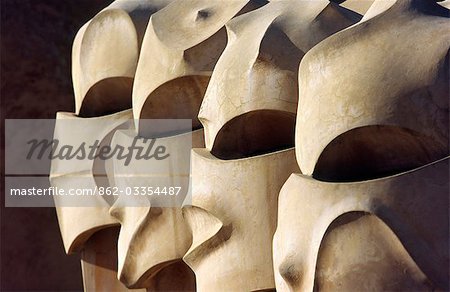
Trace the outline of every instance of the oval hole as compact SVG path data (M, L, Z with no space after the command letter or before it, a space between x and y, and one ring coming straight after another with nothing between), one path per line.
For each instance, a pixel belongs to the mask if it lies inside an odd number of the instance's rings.
M133 78L123 77L115 77L109 78L100 81L95 84L89 89L84 98L78 116L87 118L92 117L97 117L112 114L124 110L132 108L132 96Z
M247 113L234 118L224 125L217 135L211 153L221 159L236 159L254 156L290 148L294 146L295 125L295 114L287 112L272 110L260 110Z
M210 78L210 76L185 76L169 81L162 85L152 92L145 102L142 109L140 117L141 120L150 119L192 119L192 124L187 127L181 123L158 123L157 127L143 121L139 121L139 136L146 138L168 136L183 133L202 128L202 126L197 116Z
M384 177L407 171L427 164L445 157L448 153L448 148L437 143L431 138L411 130L394 126L368 126L351 130L337 137L324 149L319 158L313 173L313 177L319 180L337 182L353 182Z

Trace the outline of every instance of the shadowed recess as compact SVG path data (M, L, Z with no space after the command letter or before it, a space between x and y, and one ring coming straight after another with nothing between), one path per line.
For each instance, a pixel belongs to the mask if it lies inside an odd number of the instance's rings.
M251 0L235 15L238 16L247 13L260 8L268 4L270 2L267 0Z
M103 268L112 271L117 272L117 244L120 227L115 226L113 227L108 227L101 230L96 231L87 241L81 255L82 260L86 262Z
M384 177L404 172L427 164L440 159L448 155L448 146L441 145L429 137L409 129L393 126L377 126L369 126L353 129L337 137L324 149L319 158L313 173L313 177L319 180L338 182L349 182L360 181Z
M100 81L90 88L85 97L80 108L79 116L84 118L102 116L112 114L123 110L130 109L132 105L131 102L133 78L125 77L112 77Z
M227 34L224 26L209 38L193 47L186 50L183 53L185 61L196 71L202 71L211 72L217 62L219 57L225 49L227 42Z
M298 70L300 62L305 53L297 47L283 30L272 24L267 30L267 32L261 42L258 58L261 62L269 63L279 71L284 70L294 72L295 76L295 80L298 80ZM297 84L292 84L292 86L298 88Z
M152 271L148 271L148 273L144 274L138 282L139 283L143 281L141 285L133 285L133 288L145 287L149 291L185 291L187 292L192 291L192 292L196 291L196 280L195 275L191 268L187 264L180 260L176 260L172 262L167 264L162 267L157 267L158 271L155 273Z
M165 83L152 92L145 102L141 112L140 119L192 119L192 127L187 128L179 127L172 127L176 124L161 124L157 127L149 127L150 123L140 122L139 127L139 136L147 138L166 136L172 135L178 133L188 132L193 130L203 128L197 117L210 77L208 76L184 76Z
M321 36L320 39L325 39L326 37L354 24L355 23L360 21L363 16L351 10L345 8L339 5L338 1L329 1L331 2L317 17L311 26L321 27L317 31L327 32L327 34ZM317 41L321 41L318 38ZM344 0L340 2L345 2Z
M94 160L92 169L92 173L97 187L101 187L106 188L111 187L110 180L111 178L108 177L108 172L113 174L113 163L112 159L102 159L98 156ZM128 125L124 124L126 125L121 125L116 128L107 134L103 139L100 144L96 153L97 156L100 150L105 147L110 147L112 139L114 135L117 130L127 130ZM111 207L117 199L117 196L101 196Z
M365 290L368 282L376 291L434 291L432 284L423 273L409 254L398 238L386 224L377 217L368 213L355 211L343 214L334 220L328 228L321 242L318 255L314 283L314 291L356 290L361 291Z
M217 134L211 153L215 156L221 159L237 159L259 155L294 147L295 123L295 114L287 112L272 110L259 110L243 114L227 122Z

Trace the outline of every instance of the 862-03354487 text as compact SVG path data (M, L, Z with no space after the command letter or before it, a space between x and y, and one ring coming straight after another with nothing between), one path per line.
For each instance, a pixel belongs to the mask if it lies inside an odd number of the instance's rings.
M182 188L181 186L153 186L143 187L131 186L123 188L117 187L99 187L95 186L94 188L75 188L65 189L53 186L46 188L38 188L34 187L30 188L10 188L10 196L89 196L93 195L108 196L117 196L121 195L132 196L175 196L179 195Z

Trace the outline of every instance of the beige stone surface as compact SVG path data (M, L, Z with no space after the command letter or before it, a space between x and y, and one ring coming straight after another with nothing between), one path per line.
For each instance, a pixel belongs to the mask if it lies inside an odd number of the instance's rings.
M128 291L141 292L145 292L145 289L128 290L117 278L117 238L119 227L114 227L101 230L92 235L87 241L81 253L81 263L83 278L84 291L107 291L124 292Z
M193 129L202 127L196 117L212 72L215 65L227 42L226 32L224 27L225 23L238 14L259 7L258 2L249 0L223 1L193 0L189 1L179 0L173 2L165 8L152 16L148 24L136 73L136 81L133 87L133 110L139 135L144 136L150 136L156 133L143 133L138 121L140 119L193 118Z
M447 0L443 1L437 3L442 6L448 8L446 9L450 9L450 0Z
M372 18L386 11L394 5L397 1L398 0L375 0L366 12L363 17L362 22Z
M276 275L277 289L281 291L313 291L313 287L334 291L354 291L419 290L448 289L448 273L449 253L448 249L449 157L413 170L380 179L350 183L334 183L318 181L310 177L294 173L280 191L278 225L273 244L274 252L274 267ZM355 212L364 213L355 219ZM364 248L370 249L364 254ZM328 238L323 242L326 233ZM342 251L350 251L344 255Z
M63 198L56 199L58 218L66 253L81 251L85 291L125 291L141 287L149 291L309 291L337 291L448 290L449 143L449 77L448 56L450 36L447 2L407 0L343 1L339 4L325 0L301 1L117 0L83 26L74 40L72 60L76 113L59 113L55 133L62 144L75 145L101 140L103 145L130 146L138 136L138 146L145 146L142 139L157 137L157 143L164 144L175 158L159 161L133 159L128 166L120 159L109 161L52 161L51 185L61 188L112 186L122 190L170 184L191 190L192 198L182 196L165 199L180 207L161 206L161 200L154 197L120 195L116 198L89 196L98 207L63 207ZM143 123L145 119L192 119L192 127L174 123L165 128ZM86 127L79 122L63 127L62 119L78 121L91 119L96 126ZM192 142L191 157L177 150ZM134 125L123 120L135 118Z
M117 0L101 11L80 29L75 38L72 50L72 77L74 88L76 113L86 117L99 116L131 108L131 98L132 86L144 33L151 14L170 4L171 0L154 0L150 1L142 0Z
M119 222L108 213L113 201L105 196L101 196L97 193L93 196L76 197L70 196L58 196L54 197L60 230L64 245L67 253L79 252L81 256L81 262L83 278L83 284L85 291L129 291L117 278L117 235ZM87 146L93 145L96 140L100 141L100 146L109 146L115 130L133 127L131 109L110 115L94 118L81 118L72 113L58 113L54 133L54 138L59 140L60 147L64 145L73 146L75 150L84 142ZM54 159L51 165L50 184L63 190L67 193L71 190L93 190L97 187L109 187L111 180L111 168L110 161L97 159L93 160L84 159L80 160L74 159L66 160Z
M341 6L356 12L364 16L372 5L374 1L375 0L347 0L340 3Z
M109 215L110 202L98 195L81 198L83 199L66 196L54 196L58 220L66 252L71 253L81 249L85 241L94 233L100 229L114 225L118 225L118 221ZM97 118L91 118L87 121L83 118L78 117L71 113L58 113L55 127L54 138L59 140L59 145L72 145L77 148L84 142L88 145L93 145L96 139L108 146L114 132L120 127L124 127L132 116L132 111L128 110L111 115ZM107 186L109 182L107 176L105 161L84 159L80 160L73 159L69 160L53 159L51 167L50 181L51 185L65 190L68 194L70 189L93 189L97 186Z
M193 243L183 259L195 271L197 282L197 291L255 291L275 288L273 277L272 258L272 248L271 244L276 225L278 194L281 187L289 175L297 169L294 157L294 150L290 149L264 155L234 160L220 160L215 157L206 149L193 149L191 157L192 163L192 203L183 206L183 213L192 231Z
M345 214L333 221L322 240L317 261L315 280L315 287L320 291L433 291L433 286L414 261L391 229L378 217L361 212Z
M336 172L336 165L343 163L351 164L353 160L362 159L361 169L365 172L377 172L376 176L383 176L388 171L410 169L436 160L449 154L449 126L448 51L450 44L449 18L443 16L448 14L448 10L431 1L397 1L387 10L351 28L334 35L319 44L305 55L300 67L299 98L296 133L297 159L303 174L314 174L328 180L340 179L326 173ZM350 170L342 175L351 180L360 172ZM350 151L356 152L358 156L351 156ZM374 2L384 6L385 1Z
M281 145L294 144L289 139L293 130L298 97L298 66L304 54L319 42L334 33L359 21L361 15L329 2L330 1L273 1L261 8L239 16L227 23L228 43L214 70L201 107L199 118L205 129L206 146L217 156L219 152L228 151L227 149L214 149L214 144L226 147L231 141L221 141L235 139L232 135L227 135L229 130L224 124L233 124L233 119L241 115L250 114L243 123L252 125L242 125L241 129L248 132L241 135L242 139L254 139L253 143L263 147L264 139L272 147L274 142ZM252 118L257 127L261 120L267 126L260 129L260 134L251 123ZM250 116L258 115L255 119ZM251 114L257 111L266 111Z
M274 240L274 265L277 291L431 291L448 289L448 195L449 191L448 178L448 106L449 102L448 79L449 20L448 11L433 2L403 1L375 1L360 23L338 33L320 43L304 56L299 73L299 99L296 129L296 148L297 160L304 175L292 174L280 193L278 225Z
M128 187L135 194L135 188L159 186L163 187L176 186L182 187L182 193L175 197L139 196L121 194L109 211L121 224L121 229L118 241L118 278L129 287L140 287L151 288L156 285L160 289L154 291L191 291L195 290L195 277L192 271L181 260L191 244L192 237L182 216L181 209L189 185L190 157L180 149L190 144L194 147L204 147L203 130L198 130L194 132L156 139L155 145L164 145L171 158L159 161L153 161L133 159L126 167L123 161L113 159L114 171L114 185L124 192ZM132 144L135 134L134 130L116 131L111 144L127 147ZM144 147L150 143L140 139L136 145ZM159 179L154 176L158 174L162 175Z

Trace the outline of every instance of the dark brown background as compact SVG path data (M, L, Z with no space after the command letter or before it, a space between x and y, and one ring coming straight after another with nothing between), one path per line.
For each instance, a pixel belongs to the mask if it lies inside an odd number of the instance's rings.
M70 256L65 255L58 227L55 210L51 208L4 208L4 118L54 118L57 111L73 111L74 105L71 77L71 46L77 30L98 11L109 4L113 0L1 0L1 96L2 131L1 206L1 268L0 291L57 291L82 290L81 270L78 255Z

